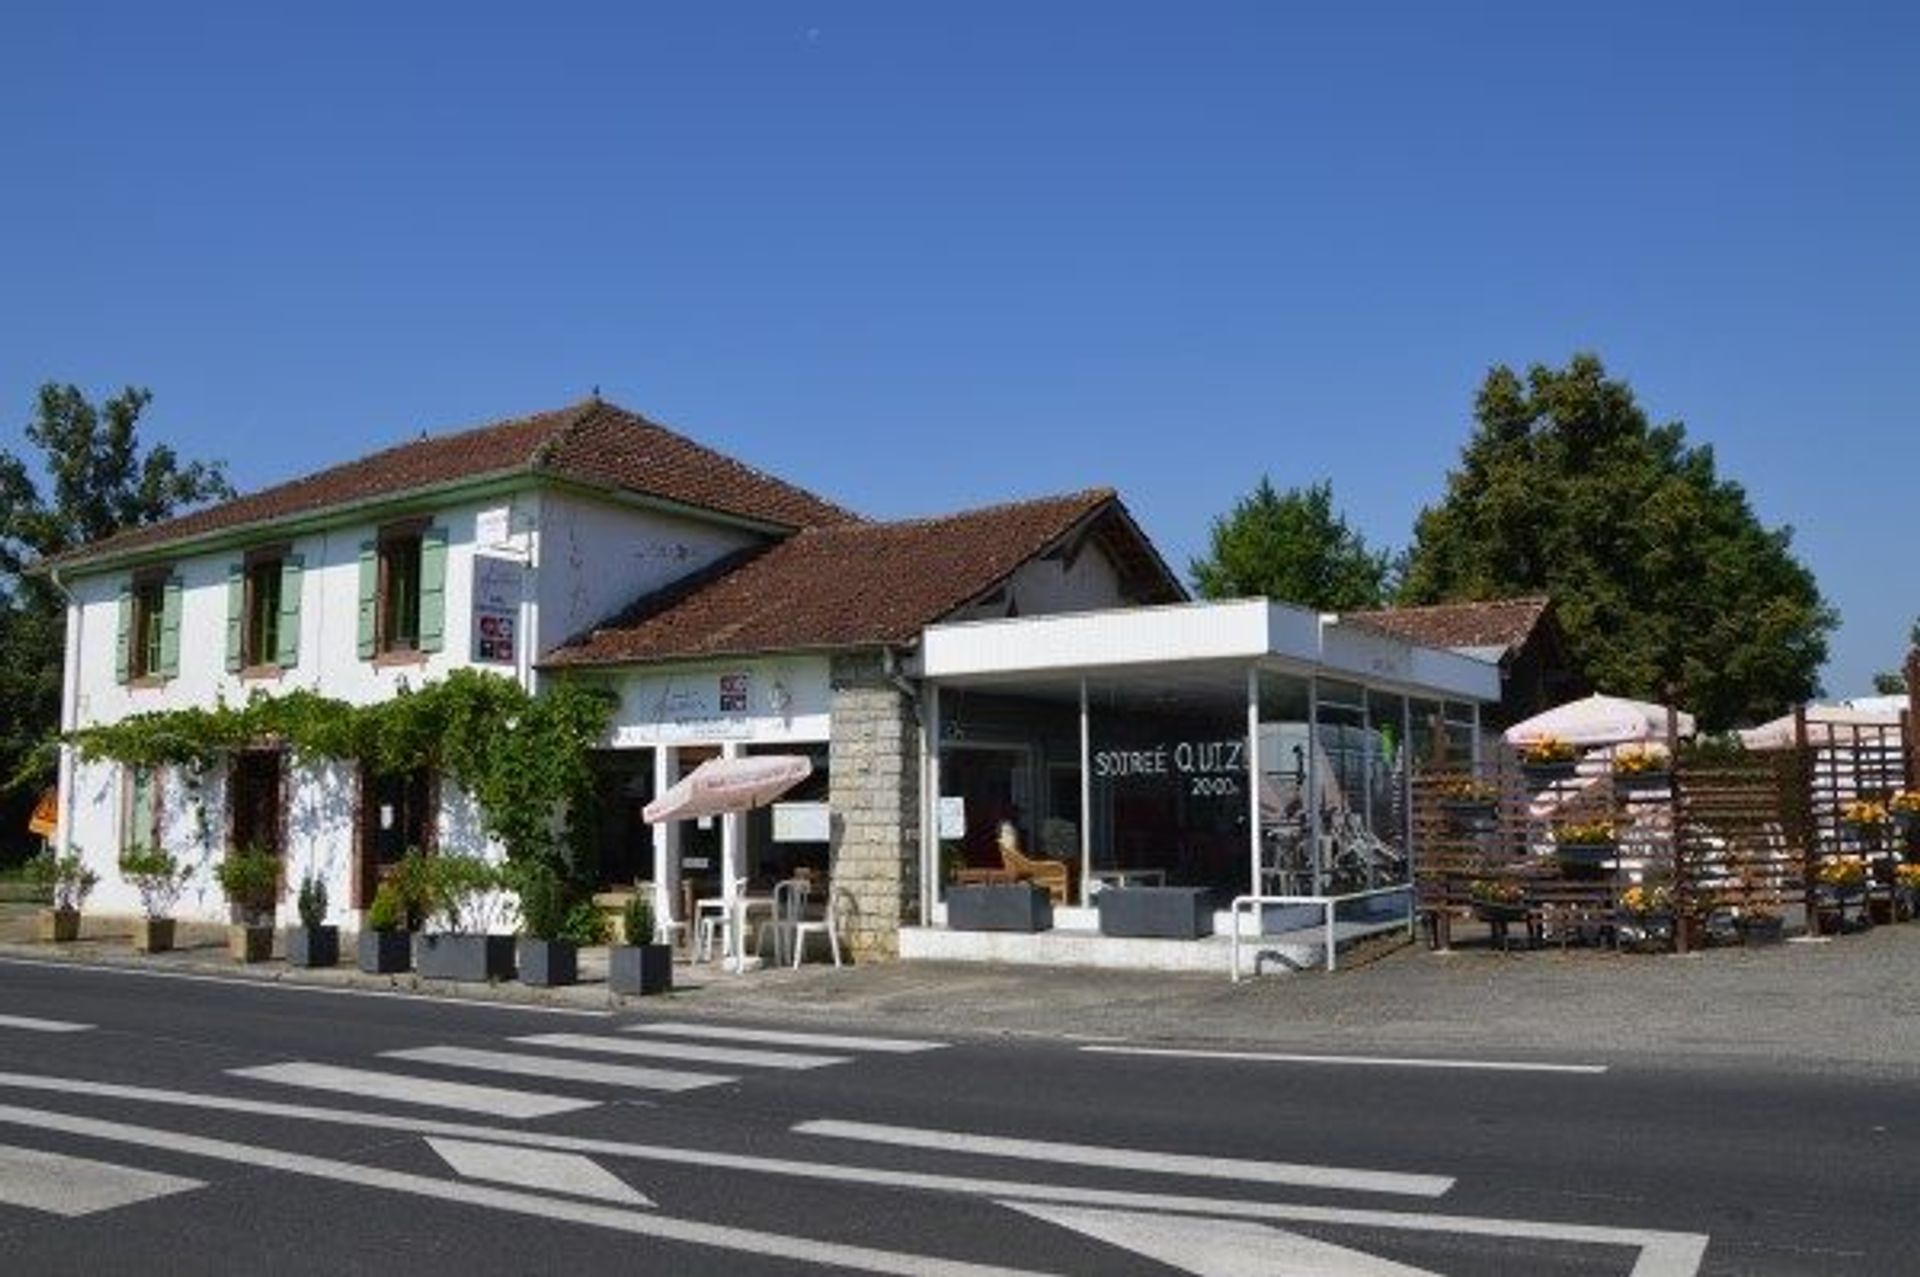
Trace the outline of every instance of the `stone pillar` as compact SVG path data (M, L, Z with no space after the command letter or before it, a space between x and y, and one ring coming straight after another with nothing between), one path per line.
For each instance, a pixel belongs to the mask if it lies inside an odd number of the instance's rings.
M900 925L917 921L920 862L918 726L914 699L887 675L880 652L860 652L834 657L831 668L830 794L833 880L842 914L843 933L858 957L896 957Z

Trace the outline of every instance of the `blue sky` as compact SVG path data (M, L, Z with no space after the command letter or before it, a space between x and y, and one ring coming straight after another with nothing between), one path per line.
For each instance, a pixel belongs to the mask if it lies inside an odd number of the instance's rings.
M42 380L154 389L148 431L254 487L438 426L467 424L602 394L873 515L917 513L1102 483L1116 486L1177 567L1204 547L1208 522L1267 471L1283 486L1331 478L1337 501L1373 542L1401 546L1467 437L1472 393L1487 369L1598 351L1657 419L1682 419L1771 524L1785 523L1844 620L1826 682L1846 694L1895 661L1920 600L1913 507L1920 457L1920 19L1905 5L1288 5L930 4L11 6L0 22L0 445L15 449Z

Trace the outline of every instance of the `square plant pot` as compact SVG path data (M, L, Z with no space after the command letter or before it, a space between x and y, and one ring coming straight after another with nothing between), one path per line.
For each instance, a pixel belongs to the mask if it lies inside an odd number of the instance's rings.
M514 954L514 936L455 933L422 933L416 937L414 958L417 973L424 978L468 982L509 981L515 975Z
M1112 937L1198 939L1213 935L1213 913L1209 891L1204 888L1176 887L1128 887L1105 889L1097 896L1101 934Z
M357 945L357 962L359 970L368 974L394 974L409 971L412 961L412 934L402 930L381 931L368 928L359 931Z
M236 962L255 963L266 961L273 955L274 927L270 924L264 926L233 924L228 929L229 952Z
M667 993L672 989L672 946L664 944L614 945L609 949L609 987L612 992L632 996L641 996Z
M172 949L174 944L175 920L171 918L144 918L136 921L133 939L134 948L139 952L152 953L164 952Z
M79 936L80 913L76 910L46 909L39 914L38 930L39 938L44 942L64 943L77 940Z
M521 936L517 943L518 977L521 983L536 987L550 987L572 985L578 981L578 943L567 940L549 940Z
M289 965L304 968L332 967L339 963L339 928L335 926L322 926L317 928L295 927L287 930L285 946Z
M1030 883L952 886L947 892L947 925L950 930L1032 933L1050 930L1053 925L1051 898L1047 889Z

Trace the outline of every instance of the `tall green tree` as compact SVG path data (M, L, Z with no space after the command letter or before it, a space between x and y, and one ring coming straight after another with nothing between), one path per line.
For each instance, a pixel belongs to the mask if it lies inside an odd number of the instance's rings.
M1252 493L1238 501L1231 512L1213 521L1208 555L1191 561L1190 572L1199 594L1211 599L1262 595L1326 612L1378 607L1386 596L1392 561L1386 553L1373 551L1334 508L1330 481L1277 493L1269 478L1263 476Z
M1609 378L1599 358L1582 353L1561 369L1535 365L1523 378L1503 365L1489 372L1476 398L1476 425L1440 502L1420 513L1400 593L1406 603L1476 600L1543 591L1553 596L1574 664L1601 690L1656 700L1674 693L1712 729L1767 718L1819 692L1818 676L1836 620L1809 571L1791 552L1791 528L1766 528L1755 515L1741 486L1719 476L1710 446L1689 446L1681 423L1651 425L1626 382Z
M1903 669L1878 672L1873 677L1873 685L1876 693L1886 695L1905 693L1910 689L1907 677ZM1908 633L1909 650L1920 651L1920 620L1915 620Z
M96 406L74 385L43 384L24 437L38 451L40 464L0 449L0 860L28 846L25 822L35 796L51 779L47 748L58 732L64 647L64 601L49 579L24 573L33 562L129 528L162 520L201 502L233 495L220 464L184 462L165 444L142 448L136 427L152 396L147 390L129 387Z

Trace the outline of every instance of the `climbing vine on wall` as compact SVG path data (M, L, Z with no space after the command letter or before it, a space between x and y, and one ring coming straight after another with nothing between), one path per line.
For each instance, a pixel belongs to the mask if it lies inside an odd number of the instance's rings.
M424 766L445 773L477 801L486 829L516 864L542 863L575 882L591 875L593 776L589 756L608 728L617 701L604 689L561 681L537 699L509 678L473 670L456 670L444 680L362 707L300 689L276 697L257 693L243 705L156 711L75 732L69 738L84 759L109 759L132 766L170 766L185 769L193 786L229 753L252 744L281 744L302 764L356 763L380 775L404 774Z

